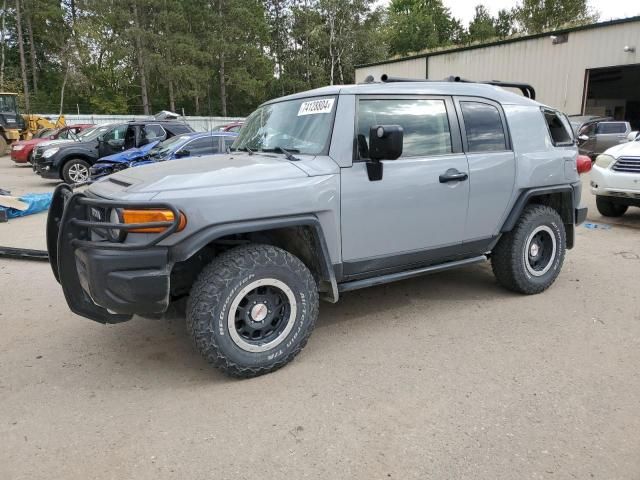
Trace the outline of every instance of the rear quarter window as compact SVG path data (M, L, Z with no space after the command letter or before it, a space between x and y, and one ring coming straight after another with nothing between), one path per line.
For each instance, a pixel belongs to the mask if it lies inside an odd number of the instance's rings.
M543 110L544 117L554 146L573 145L573 137L565 123L557 112L550 110Z

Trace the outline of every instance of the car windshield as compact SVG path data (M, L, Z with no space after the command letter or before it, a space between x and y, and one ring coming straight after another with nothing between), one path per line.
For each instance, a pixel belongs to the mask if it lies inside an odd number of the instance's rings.
M73 133L72 134L70 130L70 137L72 136L76 138L77 140L82 142L89 141L96 139L100 135L105 133L111 129L113 125L102 125L97 127L88 128L84 130L78 134Z
M44 138L54 134L57 133L57 130L48 129L44 129L39 131L32 137L35 138Z
M0 95L0 111L5 112L9 112L14 113L17 111L16 104L16 97L12 95Z
M193 137L186 135L172 137L160 143L154 147L148 152L148 156L153 157L163 157L174 150L178 145L183 143Z
M279 149L284 149L291 152L312 155L326 154L332 128L334 112L336 106L335 97L319 97L285 101L261 106L247 120L233 145L232 150L260 151L268 151L283 152Z

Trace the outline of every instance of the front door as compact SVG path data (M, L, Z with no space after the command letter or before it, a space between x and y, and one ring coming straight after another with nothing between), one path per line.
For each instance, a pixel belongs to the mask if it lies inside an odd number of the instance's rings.
M357 155L352 167L341 169L341 214L342 252L345 275L354 275L386 270L399 267L437 262L452 256L458 252L463 239L469 195L468 162L462 150L458 124L452 100L447 97L407 97L381 96L375 97L359 97L357 107ZM369 181L366 164L369 128L376 125L401 125L404 131L403 154L398 160L383 161L383 178L378 181ZM463 174L461 180L451 180L453 173Z
M123 151L124 150L125 136L128 126L129 125L123 124L115 127L103 135L99 143L99 158Z

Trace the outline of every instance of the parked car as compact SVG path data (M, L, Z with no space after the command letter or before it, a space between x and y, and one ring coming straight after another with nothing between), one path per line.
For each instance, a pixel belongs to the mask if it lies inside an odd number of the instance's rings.
M32 139L15 142L11 146L11 159L16 163L24 163L31 162L33 151L36 145L53 140L66 140L86 129L95 126L91 124L80 124L76 125L70 125L56 129L41 129Z
M568 117L570 121L572 129L576 137L577 137L581 128L585 125L589 123L604 121L610 121L614 119L611 117L605 117L594 115L572 115Z
M640 207L640 137L634 141L612 147L597 157L591 175L591 191L596 197L597 210L604 216L611 217L618 217L624 215L629 207Z
M229 132L238 133L242 127L243 126L243 122L235 122L219 127L218 131Z
M584 124L580 129L577 136L579 150L581 154L586 155L594 160L599 154L612 147L619 144L628 142L632 129L629 122L621 121L594 121Z
M271 372L290 362L304 347L318 317L319 298L336 303L343 292L491 260L498 283L522 294L537 294L549 288L559 275L567 249L574 248L576 227L587 215L582 205L579 172L591 168L591 160L579 156L566 116L533 100L533 87L520 85L529 98L484 83L463 82L388 82L333 86L275 99L260 106L247 120L228 155L159 163L118 172L80 192L63 185L56 189L48 216L49 260L72 311L103 324L130 320L133 314L159 314L174 301L187 297L187 328L203 358L232 376L247 378Z
M195 132L172 137L162 142L155 142L139 148L133 148L121 153L108 156L101 159L91 167L91 180L94 181L118 171L159 161L171 160L192 157L225 153L233 143L238 134L229 132Z
M33 158L34 171L44 178L61 179L67 183L80 183L88 181L90 177L90 167L101 158L134 147L139 147L155 141L161 141L174 136L194 131L189 125L178 121L153 120L100 125L94 129L78 136L76 141L57 143L47 142L36 147Z

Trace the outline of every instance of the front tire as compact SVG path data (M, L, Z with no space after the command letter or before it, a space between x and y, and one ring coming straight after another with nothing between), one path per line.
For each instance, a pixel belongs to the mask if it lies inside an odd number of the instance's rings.
M494 274L501 285L510 290L525 294L535 294L540 293L548 288L553 284L560 272L564 260L566 249L566 234L563 222L557 211L549 207L541 205L529 205L525 209L513 230L503 235L492 253L491 261Z
M65 183L70 184L83 183L89 180L90 176L90 167L89 163L81 159L71 159L65 163L62 172L62 179Z
M617 204L615 203L605 196L596 196L596 205L598 210L601 215L608 217L620 217L626 213L628 206Z
M272 372L290 362L304 347L314 327L318 314L318 296L316 283L310 271L298 258L286 251L274 246L251 244L232 249L219 256L206 266L192 287L187 307L187 328L198 350L209 363L224 371L228 375L240 378L249 378Z

